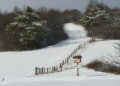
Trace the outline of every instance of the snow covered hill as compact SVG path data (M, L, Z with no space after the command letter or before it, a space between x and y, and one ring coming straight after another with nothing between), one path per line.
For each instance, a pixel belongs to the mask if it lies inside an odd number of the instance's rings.
M0 86L45 86L56 86L56 85L60 86L64 86L68 85L73 86L98 86L119 86L120 84L119 80L120 80L119 76L111 74L104 73L98 72L88 69L81 67L80 68L80 77L77 77L76 74L76 68L68 70L61 72L50 74L41 75L37 76L34 75L34 67L37 66L39 67L44 66L51 66L56 64L63 60L66 57L71 53L73 49L75 49L78 45L82 44L87 41L91 39L90 37L87 37L87 33L84 28L85 27L71 23L67 23L69 24L65 24L64 29L67 34L68 34L69 38L70 39L61 42L55 45L51 46L41 49L32 51L14 52L1 52L0 55ZM84 56L83 57L81 65L84 65L96 59L102 60L101 59L103 58L100 57L107 55L114 52L114 46L113 48L114 43L119 42L117 41L110 40L108 41L100 41L89 44L84 48L79 50L76 54L80 55Z

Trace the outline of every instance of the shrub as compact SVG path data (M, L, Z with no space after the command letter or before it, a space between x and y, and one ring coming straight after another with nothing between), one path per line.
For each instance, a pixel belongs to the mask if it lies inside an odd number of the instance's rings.
M113 66L104 62L96 60L86 65L87 68L94 69L95 71L99 71L103 72L116 74L120 74L120 67Z
M106 39L120 39L120 27L116 27L111 25L106 25L102 24L104 25L95 26L87 27L88 32L88 36L93 37L101 38Z

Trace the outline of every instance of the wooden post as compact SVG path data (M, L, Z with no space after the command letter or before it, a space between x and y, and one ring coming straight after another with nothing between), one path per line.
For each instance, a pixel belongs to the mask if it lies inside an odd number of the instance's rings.
M77 65L77 76L79 76L79 64L81 61L82 56L81 55L79 56L75 56L72 58L76 60L74 60Z
M77 76L79 76L79 63L77 63Z
M50 68L48 68L48 73L50 73Z
M52 67L52 74L54 71L54 67Z
M59 66L60 70L61 72L62 70L62 66L61 62Z
M58 66L56 66L56 72L58 72Z
M35 75L38 75L37 69L39 68L35 67Z
M38 68L38 73L41 74L41 70L42 69Z
M82 45L80 45L80 48L82 48Z
M71 58L69 54L69 60Z
M67 63L67 59L65 59L65 65Z
M45 71L43 73L45 74L46 73L45 68L43 70Z
M55 67L53 67L53 74L55 71Z
M80 49L80 46L77 47Z
M54 72L56 72L56 66L54 66Z
M71 55L69 55L69 58L71 58Z
M49 71L47 67L47 73L48 75L48 71Z
M56 71L56 65L55 67L55 73Z
M63 59L62 65L64 65L64 61Z
M43 74L43 66L41 69L41 74Z
M67 64L69 62L69 58L67 58Z

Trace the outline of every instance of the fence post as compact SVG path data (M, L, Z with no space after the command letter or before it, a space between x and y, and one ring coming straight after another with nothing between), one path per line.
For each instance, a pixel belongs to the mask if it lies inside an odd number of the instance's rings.
M48 68L48 73L50 73L50 68Z
M63 69L63 65L64 65L69 62L69 59L70 61L71 57L73 57L73 56L79 49L85 47L83 46L87 45L87 43L91 41L95 41L95 39L91 39L77 46L68 56L68 57L63 60L59 65L48 68L42 68L44 67L41 68L35 67L35 75L43 74L47 73L45 74L52 73L53 73L60 70L61 72Z
M43 66L41 69L41 74L43 74Z
M45 72L45 67L44 70L44 75L46 71Z
M41 74L41 70L42 69L38 68L38 73Z
M64 65L64 59L62 62L62 65Z
M67 56L67 64L69 62L69 58Z
M62 70L62 63L60 63L60 67L59 65L61 72Z
M47 75L48 73L48 67L47 69Z
M52 74L54 70L54 69L52 66Z
M39 68L35 67L35 75L38 75L37 69Z
M53 68L53 74L54 72L54 66Z
M67 61L65 58L65 63L66 65Z

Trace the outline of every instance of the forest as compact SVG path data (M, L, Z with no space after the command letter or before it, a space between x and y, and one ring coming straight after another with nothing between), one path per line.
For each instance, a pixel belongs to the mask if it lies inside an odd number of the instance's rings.
M38 9L33 9L32 7L28 6L27 6L23 9L18 8L20 7L15 7L12 12L0 12L0 51L16 51L31 50L38 49L51 45L55 44L59 42L68 38L68 37L63 28L63 26L65 23L74 22L76 23L84 26L88 32L88 36L93 37L95 37L105 39L120 39L120 8L111 8L106 5L102 3L96 2L90 2L85 12L83 13L76 9L67 9L63 11L61 11L57 9L48 9L44 7L42 7Z

